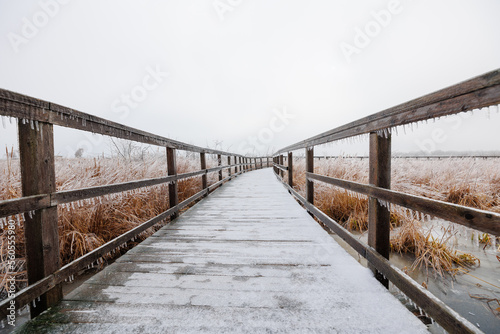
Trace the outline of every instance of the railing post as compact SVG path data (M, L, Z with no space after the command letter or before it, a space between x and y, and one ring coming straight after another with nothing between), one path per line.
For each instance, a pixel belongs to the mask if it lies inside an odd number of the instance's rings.
M284 158L282 154L280 155L279 156L279 164L282 165L283 165L284 161L283 163L283 158ZM284 173L282 169L279 169L279 173L282 178L284 177Z
M237 164L237 157L235 156L233 156L234 165L238 165ZM237 175L238 173L238 167L236 166L234 168L234 174Z
M269 157L266 157L266 167L269 167Z
M386 137L378 134L375 132L370 133L369 162L369 185L390 189L391 169L391 138L389 133ZM390 246L390 212L388 208L381 205L376 198L369 197L369 221L368 242L369 246L373 247L377 252L389 260ZM374 272L375 276L384 286L388 287L389 282L384 278L382 274L377 271L370 265L370 269Z
M227 162L228 166L231 165L231 159L229 155L227 158ZM228 174L230 178L232 174L231 172L231 168L228 168Z
M177 175L176 154L176 149L167 147L167 171L169 176ZM168 186L169 192L169 207L172 208L178 204L178 182L176 179L174 182L170 182ZM170 216L170 220L174 219L178 217L178 213L176 212Z
M263 167L263 160L261 156L260 161L260 169L264 168Z
M218 154L217 156L218 162L218 166L221 167L222 165L222 159L221 154ZM223 175L222 170L221 168L218 173L218 178L220 182L223 178Z
M311 148L306 148L306 172L314 173L314 147L309 147ZM306 178L306 198L309 203L314 204L314 185L313 181L307 179L307 176Z
M253 158L255 167L255 171L256 170L258 169L257 158Z
M291 188L293 188L293 154L294 153L290 152L288 154L288 183Z
M27 196L41 194L49 194L56 191L53 125L46 123L38 123L37 129L33 129L33 123L24 122L19 118L18 123L20 162L22 187L22 195ZM46 209L36 210L34 214L25 216L24 232L25 236L28 284L31 284L51 274L60 268L59 255L58 220L57 205ZM62 298L62 286L58 285L41 296L39 301L30 306L31 319L35 317L48 308L58 303Z
M205 152L201 152L200 154L201 170L205 170L206 168L206 156ZM208 185L207 184L207 175L206 171L203 175L202 173L202 189L206 189Z

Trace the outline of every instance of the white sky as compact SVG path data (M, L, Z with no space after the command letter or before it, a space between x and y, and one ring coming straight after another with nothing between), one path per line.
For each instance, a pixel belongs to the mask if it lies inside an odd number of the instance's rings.
M353 45L358 29L377 28L372 12L386 11L391 1L277 0L200 0L130 1L64 0L17 1L0 0L0 87L63 105L157 134L197 145L214 147L216 141L222 141L222 148L241 153L263 154L370 114L495 69L500 68L500 0L482 0L400 1L397 11L379 31L373 30L369 43L347 61L341 50L342 43ZM461 123L443 123L396 137L393 146L398 151L419 151L424 142L436 149L499 149L498 125L500 118L496 112L488 119L477 114ZM83 145L87 151L101 149L98 141L87 138L82 132L57 130L56 153L67 155ZM15 145L15 127L7 125L5 129L0 126L0 145ZM138 93L130 108L121 101L122 95ZM158 83L146 76L156 69L169 75L159 75ZM285 112L294 116L283 122L274 115ZM432 140L432 130L443 130L439 140ZM43 14L43 6L53 10L53 17ZM13 48L13 34L23 41ZM40 25L35 33L26 27L31 24ZM219 13L213 5L218 4L227 11ZM248 137L259 137L255 146ZM366 143L355 150L366 151ZM149 91L142 89L144 79Z

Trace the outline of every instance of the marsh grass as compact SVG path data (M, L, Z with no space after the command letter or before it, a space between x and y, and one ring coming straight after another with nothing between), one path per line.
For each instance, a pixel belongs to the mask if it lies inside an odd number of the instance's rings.
M95 198L58 206L58 219L61 265L66 264L91 251L168 209L168 188L166 184L152 187L142 188L132 191ZM84 158L76 159L56 158L56 183L57 191L76 189L117 183L149 178L167 176L166 159L163 154L149 154L133 158ZM0 172L2 179L0 186L0 200L16 198L21 197L21 180L19 163L12 150L7 152L7 160L0 160ZM24 217L20 215L12 218L16 221L16 269L9 274L16 276L18 289L26 285L24 230ZM0 234L0 297L4 296L7 285L7 236L6 229L3 225ZM202 189L201 176L183 180L178 183L179 201L183 201ZM179 173L200 170L200 162L196 155L179 155L177 161ZM148 229L133 242L128 242L128 247L132 247L146 238L168 222L168 220ZM208 174L208 185L217 182L217 173ZM216 160L208 155L207 164L209 168L218 165ZM104 260L110 261L121 252L105 255Z
M485 159L464 158L460 159L427 160L419 159L392 159L391 188L403 192L495 212L500 212L500 171L498 167L499 159ZM396 252L413 254L416 258L412 269L421 268L431 269L435 274L442 276L446 274L455 275L458 268L479 266L479 260L470 254L460 252L452 248L449 241L454 235L452 231L445 231L441 237L435 237L431 230L424 231L423 223L429 221L432 217L391 204L391 228L399 228L391 237L391 249ZM364 232L368 227L368 200L365 196L319 182L315 182L315 205L329 216L351 231ZM315 160L315 173L366 184L368 183L368 159L339 158ZM299 193L305 195L305 166L303 158L297 158L294 162L294 186ZM479 239L486 247L489 243L489 236L482 235Z

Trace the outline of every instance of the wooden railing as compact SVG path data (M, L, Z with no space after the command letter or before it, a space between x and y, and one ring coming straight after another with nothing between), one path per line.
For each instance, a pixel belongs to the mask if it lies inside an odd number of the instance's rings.
M390 281L444 328L451 333L471 333L482 332L389 262L390 240L390 212L387 204L391 203L495 235L500 235L500 214L445 202L428 198L390 190L391 160L391 129L399 126L494 105L500 104L500 69L485 74L450 87L394 107L369 116L286 147L276 152L273 158L275 172L284 183L284 172L288 172L287 188L311 213L348 243L355 250L366 259L378 280L387 287ZM314 146L369 133L369 185L321 175L314 173ZM314 182L320 182L339 187L369 196L369 216L368 245L361 242L336 222L314 206ZM306 193L304 198L293 187L293 151L305 149L306 177ZM283 163L284 153L288 154L286 167Z
M13 302L17 311L26 305L30 305L31 317L34 317L61 300L62 296L61 282L99 261L102 257L136 238L147 229L160 222L177 217L180 211L195 201L207 195L225 182L242 173L270 165L270 159L266 157L248 157L237 154L191 145L142 131L52 103L4 90L0 90L0 116L16 117L18 128L22 191L23 197L14 199L0 201L0 218L30 212L25 218L24 230L25 234L28 286L0 303L0 315L5 318L9 313L8 308ZM53 125L76 129L142 143L165 147L166 151L168 176L67 191L56 191ZM169 209L68 264L61 268L59 257L58 222L57 205L168 183L169 192ZM200 171L177 174L176 156L178 150L200 153ZM182 202L178 202L178 181L195 176L202 176L202 190ZM207 168L206 159L207 154L217 155L218 166L214 168ZM218 182L208 186L207 173L218 173ZM222 156L227 156L227 164L223 164ZM228 176L223 178L223 170L228 170ZM36 299L37 303L30 303Z

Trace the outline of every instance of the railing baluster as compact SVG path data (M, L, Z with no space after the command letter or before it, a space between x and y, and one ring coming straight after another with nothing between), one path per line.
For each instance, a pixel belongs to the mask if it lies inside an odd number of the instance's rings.
M177 175L176 152L176 148L167 147L167 171L169 176L173 175ZM172 182L168 184L169 194L169 207L172 208L178 204L178 180ZM170 218L171 220L178 217L178 213L176 211Z
M56 189L53 125L39 122L37 129L33 129L33 124L19 119L18 124L20 161L21 169L22 192L23 196L54 193ZM25 215L24 233L25 237L28 284L32 284L60 269L59 254L58 225L57 205L46 209L36 210L34 214ZM30 306L30 315L32 319L48 308L58 303L62 298L62 286L58 285L41 296L39 301Z
M231 158L229 155L227 158L227 162L228 166L231 165ZM231 168L228 168L228 174L230 178L232 174L231 172Z
M383 136L374 132L370 133L369 166L369 183L375 186L389 189L391 177L391 139L390 134ZM384 257L389 259L390 247L390 212L387 206L382 206L378 200L373 197L369 197L369 221L368 244ZM370 266L376 277L384 286L388 287L389 282L379 272L375 270L373 266Z
M290 152L288 154L288 183L293 189L293 154L294 153Z
M222 159L221 154L218 154L217 156L218 162L218 166L221 167L222 165ZM222 168L218 173L218 178L220 182L223 178Z
M203 152L200 153L201 170L205 170L206 168L206 154ZM202 189L206 189L208 187L207 180L207 173L203 173L205 174L202 174Z
M279 164L282 165L283 165L284 161L283 163L283 158L284 158L282 154L280 155L279 156ZM280 169L279 172L279 173L282 179L284 176L284 171Z
M309 147L311 148L306 148L306 172L314 173L314 147ZM314 185L313 181L309 180L306 177L306 198L309 203L314 204Z

